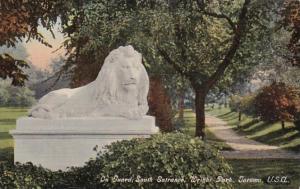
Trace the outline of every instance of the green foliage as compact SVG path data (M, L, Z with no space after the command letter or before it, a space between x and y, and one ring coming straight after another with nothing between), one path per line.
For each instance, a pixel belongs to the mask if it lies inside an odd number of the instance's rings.
M1 86L0 91L0 106L2 106L6 105L9 99L9 93L6 88L2 88Z
M229 106L232 111L236 111L237 112L239 111L245 114L250 115L254 115L255 112L254 101L256 94L248 94L243 96L233 95L230 97Z
M0 78L4 79L11 78L12 80L12 85L17 86L23 86L26 80L28 80L28 76L26 75L22 69L23 68L27 68L29 67L27 63L25 61L21 60L14 59L13 57L8 54L0 54Z
M34 97L34 92L32 91L27 87L17 87L9 86L4 84L0 84L0 106L4 106L23 107L27 107L33 105L36 101L36 99Z
M234 111L238 112L240 110L241 102L242 97L238 95L232 95L231 97L230 95L229 106L232 111Z
M77 168L71 169L72 171L65 172L57 171L53 172L40 166L36 166L31 163L27 163L23 164L18 163L14 164L5 162L0 162L0 188L7 189L12 189L10 188L19 189L41 189L48 188L46 189L75 188L84 188L77 185L76 180L80 173Z
M256 96L256 94L250 94L243 96L243 98L241 100L241 111L246 114L249 115L254 115L255 113L254 101Z
M228 176L231 169L219 153L217 148L204 142L197 138L195 138L179 133L168 133L170 134L155 135L147 139L135 139L127 141L116 142L107 147L108 151L100 156L100 161L102 159L104 167L101 174L99 171L98 177L103 177L110 178L108 182L104 182L104 185L110 188L205 188L231 188L231 184L227 183L219 183L215 182L216 177L220 175L224 176ZM211 178L213 182L201 183L191 183L191 177L200 175L204 177ZM133 178L133 182L125 183L114 183L112 178L116 175L120 178ZM168 179L184 179L185 182L163 182L159 183L158 180L160 177ZM134 182L138 177L145 178L152 178L154 182Z

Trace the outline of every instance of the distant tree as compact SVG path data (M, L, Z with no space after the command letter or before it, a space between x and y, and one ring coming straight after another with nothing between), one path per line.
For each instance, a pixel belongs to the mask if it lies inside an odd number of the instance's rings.
M9 95L10 95L8 100L6 104L6 106L21 107L28 107L33 105L36 101L34 97L34 92L29 89L30 88L24 87L9 87L7 88Z
M285 121L292 121L297 111L297 107L299 104L299 91L295 88L284 83L278 83L274 82L269 86L264 87L257 95L254 102L255 106L255 110L258 116L260 116L263 120L271 122L281 121L282 129L286 128L285 127Z
M7 103L9 98L9 93L5 87L0 87L0 106L6 106Z

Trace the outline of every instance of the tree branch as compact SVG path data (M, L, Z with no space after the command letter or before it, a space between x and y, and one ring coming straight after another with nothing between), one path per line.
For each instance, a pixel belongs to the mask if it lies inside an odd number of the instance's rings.
M239 15L239 19L237 25L236 31L233 38L232 43L221 64L220 63L216 71L211 76L206 84L207 88L210 89L220 78L224 73L226 69L232 62L232 60L235 54L239 47L241 42L241 38L242 38L246 28L247 20L247 14L249 5L251 0L245 0L243 6Z
M164 58L166 62L170 64L179 74L185 77L189 76L188 75L188 74L185 73L179 65L174 62L176 61L173 61L166 51L159 47L157 47L159 54Z
M227 20L227 21L231 27L234 32L236 32L236 24L232 21L230 17L224 14L219 14L214 12L210 12L206 10L205 9L203 5L204 4L200 2L202 1L197 0L198 7L199 7L203 14L207 15L212 17L219 18Z

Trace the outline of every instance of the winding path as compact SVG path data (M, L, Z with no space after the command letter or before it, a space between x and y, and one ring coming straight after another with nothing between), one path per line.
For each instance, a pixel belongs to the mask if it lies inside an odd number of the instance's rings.
M222 140L227 144L234 150L230 151L221 151L225 158L230 159L300 159L300 153L296 153L291 151L284 150L277 146L273 146L264 144L247 138L245 136L237 134L231 127L226 124L226 122L214 116L210 115L206 115L206 120L207 128L218 138Z

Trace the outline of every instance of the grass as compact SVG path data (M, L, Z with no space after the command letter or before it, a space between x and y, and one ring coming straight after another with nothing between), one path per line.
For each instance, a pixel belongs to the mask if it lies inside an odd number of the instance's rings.
M253 189L251 188L272 189L282 189L280 188L289 189L296 189L300 187L300 166L299 161L293 160L253 160L250 159L246 160L228 160L228 162L233 168L233 178L235 182L234 184L234 188ZM282 183L276 185L274 184L267 184L266 181L268 176L287 176L287 179L291 182L287 185ZM240 176L244 176L248 178L257 178L262 179L263 183L238 183L237 181Z
M210 114L222 119L227 122L229 126L230 126L239 133L244 135L249 138L257 141L271 145L275 145L280 147L284 149L292 150L300 153L300 132L296 130L294 125L291 121L286 123L286 129L282 130L280 122L274 123L267 123L254 118L250 116L243 115L239 128L237 127L238 123L238 113L232 111L228 108L220 108L222 109L215 108L208 111Z
M16 118L23 116L27 114L27 108L24 108L0 107L0 159L4 159L1 157L6 157L8 153L9 154L12 155L13 147L14 145L12 137L8 132L16 127Z
M184 123L183 132L186 134L193 136L195 136L195 121L196 123L195 117L195 113L190 109L186 109L184 112ZM215 137L216 136L207 129L206 130L206 138L207 142L217 145L222 149L225 150L232 150L232 148L228 145L224 143L225 142Z

